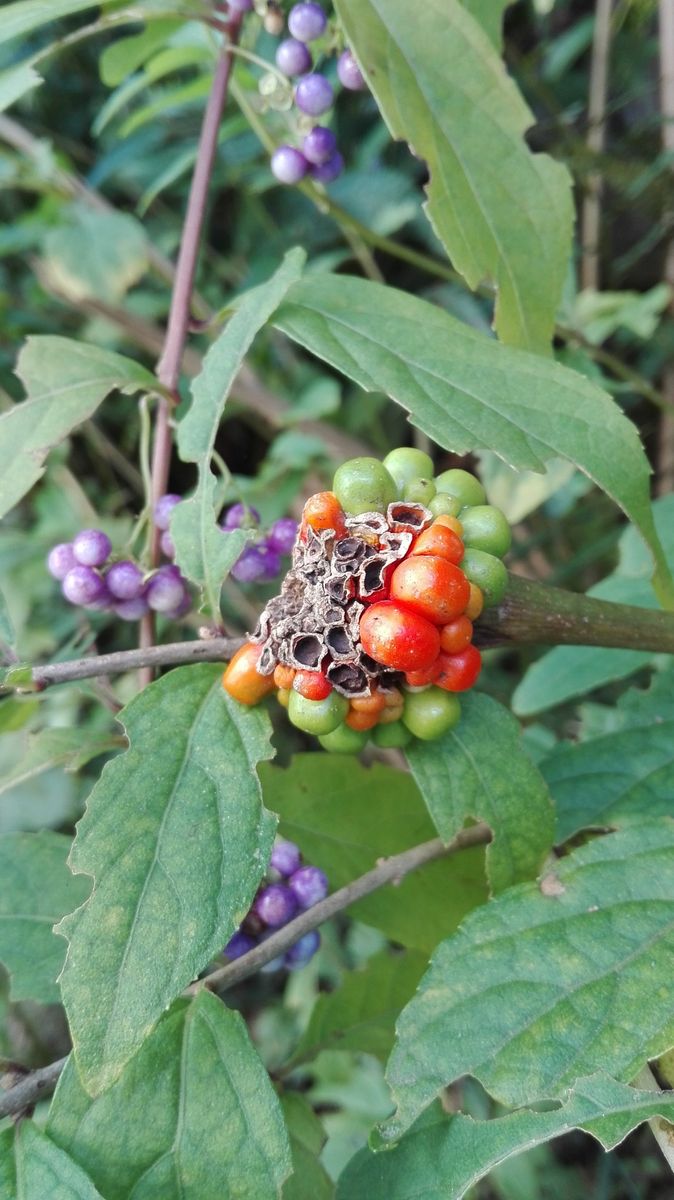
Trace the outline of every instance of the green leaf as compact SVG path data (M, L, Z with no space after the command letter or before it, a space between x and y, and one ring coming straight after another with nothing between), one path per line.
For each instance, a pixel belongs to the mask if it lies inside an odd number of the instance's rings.
M43 79L30 64L26 63L0 71L0 112L3 112L19 99L43 83ZM0 31L0 41L2 36Z
M535 120L503 65L494 43L502 5L493 5L488 34L459 0L428 0L416 9L405 0L336 0L335 4L392 136L405 140L429 168L426 213L454 265L474 290L488 277L496 284L495 327L502 341L544 353L549 346L570 256L573 218L569 169L544 154L530 152L523 135ZM477 18L486 16L483 2L476 11Z
M296 1092L286 1092L282 1098L282 1105L290 1139L293 1173L283 1186L283 1200L334 1200L335 1187L318 1158L326 1138L321 1122L303 1096Z
M636 1090L601 1073L578 1080L562 1106L550 1112L519 1111L493 1120L478 1121L461 1114L449 1118L438 1109L427 1121L419 1122L396 1147L378 1155L364 1149L351 1160L339 1181L337 1200L426 1200L460 1200L470 1188L502 1162L518 1154L579 1127L594 1137L608 1150L619 1144L638 1125L655 1117L674 1119L674 1101L669 1093Z
M462 697L462 714L460 723L441 739L431 742L415 741L407 752L408 763L439 834L447 844L470 819L485 820L495 836L486 853L487 873L493 891L497 892L518 882L535 876L553 843L554 817L549 795L542 776L524 749L519 725L504 707L486 695L474 693Z
M393 855L432 838L436 834L412 778L383 764L366 768L354 758L319 752L294 756L288 769L263 766L260 773L266 805L279 813L281 832L299 844L307 859L325 870L333 892L374 867L379 857ZM350 907L351 913L403 945L429 953L439 940L455 929L464 915L486 898L483 848L475 848L432 863L408 875L399 885L383 888Z
M0 517L5 515L30 489L43 473L43 463L50 449L57 445L78 425L91 416L108 393L115 389L128 393L156 389L156 382L151 374L138 363L114 353L80 342L54 336L29 337L19 357L17 373L26 387L27 399L11 408L0 417Z
M654 661L653 652L585 646L558 646L541 657L530 667L513 695L513 709L518 715L525 716L540 712L606 684L626 677ZM650 608L657 607L649 582L651 564L634 529L627 528L620 538L620 563L615 571L588 591L588 595L606 600ZM674 568L674 494L655 501L653 508L656 530L670 568Z
M0 590L0 638L8 647L15 647L15 632L8 606L4 593Z
M674 1044L674 982L670 971L674 914L674 821L660 820L594 840L562 860L540 885L526 884L515 887L468 916L457 934L439 946L417 993L401 1016L387 1074L398 1110L385 1129L385 1137L398 1139L442 1088L464 1074L474 1074L497 1100L512 1106L561 1095L580 1076L600 1069L628 1081L645 1062Z
M502 38L503 15L505 10L513 0L461 0L462 7L470 13L481 26L490 39L494 47L499 50L501 46Z
M309 276L293 287L273 322L295 340L370 391L386 393L408 411L414 424L443 447L461 454L490 448L514 468L542 470L546 461L555 456L569 459L614 499L638 527L656 562L656 580L663 595L672 583L655 529L649 497L649 465L635 429L607 394L588 379L559 364L498 343L465 326L433 304L392 288L345 276Z
M218 614L222 583L244 548L249 535L240 530L225 534L217 524L214 509L216 484L210 465L218 429L232 383L255 336L267 322L301 272L305 257L303 250L295 249L287 254L280 268L269 281L245 294L227 325L208 352L201 372L192 385L192 405L178 425L177 441L180 459L198 464L199 478L195 494L175 509L171 521L171 532L176 548L176 560L187 577L204 588L212 614Z
M0 1131L0 1200L15 1200L16 1194L16 1174L13 1153L14 1131L11 1127Z
M660 816L674 816L674 671L672 667L655 678L650 690L631 690L622 697L614 714L617 719L615 731L580 743L561 743L541 764L541 770L550 787L557 809L557 841L564 841L582 828L613 826Z
M129 736L130 749L106 765L79 823L70 861L73 870L93 876L96 884L89 900L57 927L70 941L61 984L78 1066L85 1087L93 1096L111 1085L153 1027L167 1006L224 945L247 911L268 862L276 822L262 805L256 763L271 756L269 719L263 710L244 709L222 692L219 665L205 664L176 669L145 689L119 714Z
M272 1200L280 1195L281 1185L291 1169L288 1142L279 1102L240 1017L205 990L191 1002L177 1001L109 1091L92 1101L82 1086L72 1060L66 1065L53 1100L48 1123L49 1135L87 1171L107 1200L206 1200L235 1197L239 1200Z
M170 37L180 29L182 24L181 20L163 19L151 21L140 33L117 38L103 49L99 61L99 69L102 82L109 87L115 87L144 64L151 55L168 45Z
M82 903L90 891L90 882L71 875L66 864L71 838L47 831L38 833L11 833L0 836L0 877L2 881L0 892L0 960L10 973L12 1000L32 999L46 1003L59 1003L60 993L56 981L63 964L65 950L62 940L53 933L53 925L76 905Z
M45 256L44 263L50 282L59 293L76 302L86 299L97 299L113 304L118 303L130 287L141 279L147 268L147 240L142 226L134 217L125 213L96 211L84 205L74 204L65 212L63 223L49 229L44 242Z
M384 951L374 957L361 969L349 972L335 990L318 996L307 1027L290 1060L291 1065L310 1061L324 1050L349 1050L372 1054L383 1060L387 1058L393 1043L395 1021L401 1009L413 995L427 964L426 955L408 951L404 954Z
M0 28L0 44L39 29L51 21L96 7L112 0L15 0L15 2L4 6Z
M23 1120L16 1128L14 1139L14 1150L13 1179L10 1183L12 1169L7 1162L7 1182L0 1173L0 1200L86 1200L103 1200L100 1193L82 1169L31 1121ZM11 1134L6 1139L8 1152L11 1144Z
M99 755L119 747L120 741L110 735L100 734L62 727L42 729L28 738L25 752L20 759L0 780L0 796L30 779L56 766L63 766L67 769L77 769Z

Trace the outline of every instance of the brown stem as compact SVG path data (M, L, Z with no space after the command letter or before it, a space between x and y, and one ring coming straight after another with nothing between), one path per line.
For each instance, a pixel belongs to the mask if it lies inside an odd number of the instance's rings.
M148 667L152 668L183 665L199 662L211 662L226 661L244 643L242 638L221 638L180 642L128 651L120 651L98 656L88 656L83 658L34 667L27 682L18 674L16 685L20 689L24 687L42 690L54 685L85 679L125 673L138 668ZM11 676L8 682L11 687Z
M23 1079L4 1094L0 1093L0 1119L26 1110L34 1105L38 1100L51 1094L67 1061L66 1056L42 1068L31 1072Z
M590 75L590 90L588 110L589 126L587 142L589 150L596 162L604 148L609 59L613 0L596 0L594 33ZM602 176L596 169L588 176L586 193L582 207L582 222L581 287L596 290L599 286L599 247L601 220Z

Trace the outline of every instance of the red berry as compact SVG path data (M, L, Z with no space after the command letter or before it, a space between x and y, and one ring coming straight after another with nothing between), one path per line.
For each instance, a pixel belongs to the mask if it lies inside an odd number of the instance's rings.
M292 688L307 700L322 700L327 698L333 690L332 685L320 671L306 670L299 670L295 673L292 683Z
M480 673L482 662L481 655L474 645L470 645L458 654L450 654L441 653L439 657L439 672L434 681L437 686L449 692L459 692L468 690L474 685Z
M229 695L240 703L251 706L260 702L275 686L273 676L260 674L257 670L257 664L262 650L261 646L248 642L235 653L223 674L222 685Z
M440 638L437 628L422 616L408 608L389 600L376 603L367 608L360 621L360 636L364 651L381 664L402 671L420 670L430 666L436 658L440 647Z
M443 523L434 522L430 527L423 531L416 540L410 553L414 556L419 555L433 555L443 558L456 565L460 564L463 559L465 551L463 542L454 531Z
M438 658L429 667L423 670L411 671L406 673L406 682L409 686L414 688L427 686L434 682L439 669Z
M431 555L412 555L398 565L392 576L390 593L391 599L408 606L418 614L439 625L444 625L464 612L470 596L470 584L459 567L443 558Z
M308 499L304 507L302 518L303 524L310 526L314 531L333 530L338 538L344 536L346 529L344 512L337 498L333 492L326 491L315 494Z
M379 713L359 711L351 708L345 719L345 724L351 729L360 732L364 732L373 728L378 724L379 718Z
M473 633L473 624L467 616L463 615L456 618L440 630L441 650L450 655L459 653L471 644Z

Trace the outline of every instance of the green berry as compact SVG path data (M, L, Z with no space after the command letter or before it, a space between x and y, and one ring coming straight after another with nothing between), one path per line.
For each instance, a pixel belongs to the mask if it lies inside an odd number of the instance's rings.
M412 735L401 720L390 723L378 725L373 730L371 735L373 743L381 748L402 748L409 744L412 738Z
M434 517L442 515L447 515L457 517L462 506L461 501L456 497L452 496L446 492L436 492L436 494L430 502L428 506Z
M456 468L444 472L435 479L437 492L446 492L460 500L462 507L485 504L486 498L486 493L481 483L475 476L464 470Z
M339 467L335 474L332 489L345 512L350 515L355 515L369 511L385 512L388 505L397 498L396 486L386 467L377 459L368 457L359 457L346 462Z
M510 548L512 537L509 525L503 513L491 504L464 508L460 518L463 529L463 540L466 548L481 550L498 557L503 557Z
M349 705L346 698L333 691L327 698L319 701L308 700L292 689L288 701L288 715L292 724L303 731L318 736L325 735L336 729L344 720L348 712Z
M406 693L405 704L402 720L409 731L418 738L425 741L434 740L453 728L459 721L461 713L460 703L455 695L433 686L422 691Z
M507 589L508 577L506 569L502 561L493 555L478 549L467 549L460 567L470 582L476 584L483 591L485 607L497 605L502 599Z
M400 447L391 451L384 459L383 464L393 479L400 498L404 498L404 491L406 484L417 478L432 478L434 469L432 460L426 453L411 447Z
M366 744L369 736L367 732L354 730L345 724L341 724L330 732L318 738L321 745L325 750L335 753L356 754L360 753Z
M403 501L410 503L417 503L428 506L435 496L436 492L436 488L432 479L419 477L412 480L405 485L403 492Z

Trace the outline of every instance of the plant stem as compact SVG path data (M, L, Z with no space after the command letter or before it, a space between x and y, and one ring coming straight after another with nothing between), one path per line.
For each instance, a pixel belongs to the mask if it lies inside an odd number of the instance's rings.
M120 674L144 667L152 668L183 665L199 662L224 662L243 644L244 638L220 638L180 642L128 651L120 651L98 656L92 656L34 667L32 671L32 685L40 691L54 685L90 678ZM23 684L18 684L19 691Z
M598 160L604 148L609 57L611 38L611 24L613 0L596 0L594 33L590 73L590 86L588 110L588 127L587 146L593 157ZM580 268L581 287L597 290L599 286L599 247L601 219L602 175L597 169L588 176L586 193L583 200L581 225L582 231L582 248Z
M507 595L497 609L486 610L476 626L476 641L483 647L513 644L570 645L588 645L668 653L674 653L674 613L606 601L526 579L510 573Z
M40 1099L51 1094L67 1061L66 1056L42 1068L32 1071L13 1087L7 1090L4 1096L0 1091L0 1119L10 1115L22 1112L31 1107Z

